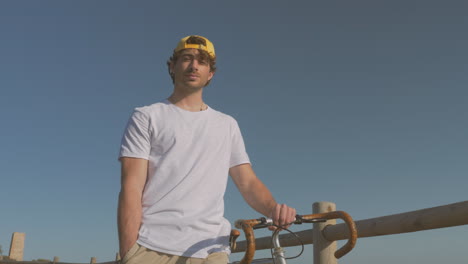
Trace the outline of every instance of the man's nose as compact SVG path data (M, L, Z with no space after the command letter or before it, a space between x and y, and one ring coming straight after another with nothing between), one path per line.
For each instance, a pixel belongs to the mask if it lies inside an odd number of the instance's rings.
M198 60L194 59L194 61L193 59L190 65L191 70L194 71L198 71L198 69L199 65Z

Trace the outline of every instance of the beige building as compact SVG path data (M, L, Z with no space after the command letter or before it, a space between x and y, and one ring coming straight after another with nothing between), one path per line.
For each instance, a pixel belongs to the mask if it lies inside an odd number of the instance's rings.
M23 260L24 251L25 233L22 233L16 232L14 233L13 233L11 241L9 254L7 258L12 260L21 261ZM3 257L4 261L6 258L4 257Z

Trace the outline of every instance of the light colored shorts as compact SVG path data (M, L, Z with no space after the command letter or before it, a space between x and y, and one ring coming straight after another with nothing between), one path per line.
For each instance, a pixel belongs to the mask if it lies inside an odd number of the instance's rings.
M207 258L203 259L201 258L197 258L178 256L157 252L146 248L142 246L135 243L121 261L121 264L228 264L228 255L224 252L218 252L210 254Z

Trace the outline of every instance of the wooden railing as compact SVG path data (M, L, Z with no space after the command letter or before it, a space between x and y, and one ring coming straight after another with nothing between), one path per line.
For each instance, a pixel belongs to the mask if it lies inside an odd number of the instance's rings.
M468 225L468 201L414 211L368 219L355 221L359 238L380 236L413 232L464 225ZM324 223L318 223L314 224L313 229L301 231L296 233L304 244L314 244L314 264L336 264L337 260L333 255L336 249L336 241L341 240L348 239L348 231L345 224L336 224L334 220L330 220ZM335 204L327 202L319 202L313 204L313 213L322 213L336 210ZM72 264L58 261L58 257L53 261L22 261L0 260L0 264L45 264L49 263L62 264ZM296 237L291 234L280 235L280 239L282 247L288 247L300 245ZM256 238L256 250L269 249L272 247L271 242L271 237ZM233 253L245 252L246 246L246 241L241 241L236 243L236 247ZM117 261L100 262L99 264L113 264ZM90 263L96 263L96 259L92 257Z
M468 201L414 211L362 220L355 221L359 238L380 236L413 232L464 225L468 225ZM314 244L314 264L322 264L326 263L333 264L338 263L333 254L336 249L336 240L343 240L348 238L348 232L345 224L335 224L333 220L322 223L315 224L313 229L301 231L296 233L304 244ZM281 246L286 247L296 246L300 245L296 237L290 234L280 235ZM313 205L314 213L326 212L335 210L335 204L327 202L320 202ZM271 237L256 238L256 250L271 249ZM233 253L244 252L246 248L246 241L239 241Z

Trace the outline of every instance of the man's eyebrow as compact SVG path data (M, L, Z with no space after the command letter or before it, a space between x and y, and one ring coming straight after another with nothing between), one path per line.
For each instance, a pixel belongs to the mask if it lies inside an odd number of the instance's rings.
M203 54L197 54L185 53L180 55L181 57L185 57L193 59L201 60L203 61L207 61L208 59L207 57L202 55Z
M188 53L183 53L185 54L181 54L181 56L183 56L196 57L192 54Z

